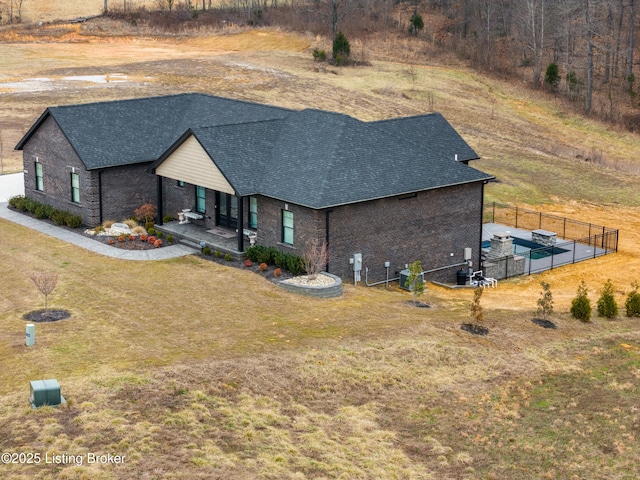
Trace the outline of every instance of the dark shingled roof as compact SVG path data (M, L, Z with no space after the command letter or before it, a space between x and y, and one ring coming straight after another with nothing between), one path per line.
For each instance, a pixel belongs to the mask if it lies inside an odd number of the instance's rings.
M437 113L371 122L371 125L378 126L386 132L395 136L406 142L410 142L425 145L433 152L444 158L448 156L454 160L456 153L460 162L479 159L478 155L463 139L442 115Z
M460 162L479 157L440 114L433 114L374 122L364 122L342 114L310 109L296 111L200 94L184 94L173 96L49 108L15 148L21 149L48 114L54 118L88 169L153 161L152 172L190 135L195 136L238 195L259 194L313 208L324 208L442 187L489 180L493 178ZM457 153L459 162L453 160Z
M181 94L168 96L55 107L48 108L15 148L19 151L49 115L56 121L88 170L154 161L182 134L189 128L239 123L285 117L292 111L280 108L201 94Z

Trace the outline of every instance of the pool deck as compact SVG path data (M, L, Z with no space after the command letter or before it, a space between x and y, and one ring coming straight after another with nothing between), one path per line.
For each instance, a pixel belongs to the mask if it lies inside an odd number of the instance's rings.
M607 254L611 252L596 245L591 245L580 243L576 241L558 238L556 246L567 251L531 261L529 256L525 256L525 273L529 274L533 273L537 273L564 265L570 264ZM482 235L482 242L490 241L494 234L501 233L506 233L514 237L529 241L532 241L532 232L494 223L483 224Z

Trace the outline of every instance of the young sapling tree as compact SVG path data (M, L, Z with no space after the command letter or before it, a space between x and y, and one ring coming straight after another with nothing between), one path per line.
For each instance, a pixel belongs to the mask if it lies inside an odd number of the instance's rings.
M549 283L542 281L541 284L543 290L542 290L540 298L537 300L537 304L538 308L536 314L541 316L543 320L547 320L547 317L553 313L553 298Z
M417 260L409 265L408 270L409 275L408 275L406 280L405 285L412 292L414 304L417 305L417 301L418 297L424 294L424 285L422 275L423 270L420 262L421 261Z
M58 274L53 272L40 271L38 272L33 272L30 276L30 278L37 288L45 297L45 314L48 314L48 296L52 293L55 288L57 284L58 278Z

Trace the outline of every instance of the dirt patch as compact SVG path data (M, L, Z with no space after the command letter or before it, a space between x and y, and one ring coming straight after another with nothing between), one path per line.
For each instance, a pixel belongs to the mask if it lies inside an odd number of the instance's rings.
M54 322L69 318L71 315L69 311L65 310L45 310L43 309L30 312L24 315L23 319L27 321L39 323L43 323Z
M465 323L461 325L461 329L470 333L474 335L484 336L488 335L489 331L489 329L480 325L470 324Z
M556 329L557 327L554 323L548 320L535 318L536 319L532 319L532 322L535 324L547 329Z
M410 301L405 302L409 305L413 307L420 308L430 308L432 307L428 304L424 302L415 302L412 300L408 300Z

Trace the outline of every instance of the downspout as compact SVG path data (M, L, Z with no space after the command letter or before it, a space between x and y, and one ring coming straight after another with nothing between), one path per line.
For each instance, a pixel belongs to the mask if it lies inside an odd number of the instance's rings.
M99 211L99 223L101 226L104 220L103 217L103 211L102 190L102 176L103 170L99 170L98 173L98 189Z
M157 225L163 225L163 219L164 215L163 210L163 196L162 181L163 177L157 174L157 208L158 214Z
M237 224L238 222L237 229L237 247L239 252L244 252L244 197L240 196L238 199L238 215Z
M329 214L334 210L332 209L327 209L325 212L325 240L327 248L327 250L329 249L330 237L329 228L330 224L329 219ZM327 256L327 262L325 267L325 271L329 273L329 256Z
M480 263L482 255L482 237L484 214L484 191L485 185L489 182L485 181L482 184L481 198L480 221L480 231L478 249L478 261L477 265L479 270L481 267Z

